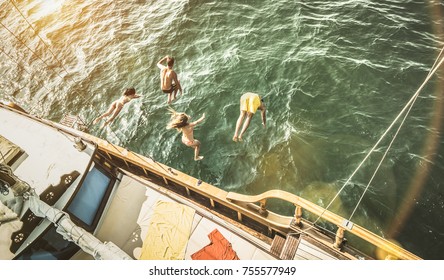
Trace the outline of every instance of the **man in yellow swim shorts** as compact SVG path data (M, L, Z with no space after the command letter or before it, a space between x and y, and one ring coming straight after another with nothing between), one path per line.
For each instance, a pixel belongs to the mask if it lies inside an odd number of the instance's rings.
M249 125L252 117L257 110L261 110L262 123L265 128L266 124L266 110L265 105L263 101L258 94L247 92L241 96L240 101L240 115L237 121L236 125L236 129L233 137L233 141L237 142L238 141L242 141L242 137ZM246 118L241 131L240 134L238 134L242 123L246 115Z

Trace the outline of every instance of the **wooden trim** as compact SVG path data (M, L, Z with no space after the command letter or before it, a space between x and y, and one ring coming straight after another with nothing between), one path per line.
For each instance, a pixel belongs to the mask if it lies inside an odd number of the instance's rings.
M344 218L325 209L307 200L288 192L280 190L271 190L261 194L252 196L239 194L231 192L228 193L226 198L229 200L240 201L247 203L256 203L271 198L277 198L291 203L297 206L299 206L317 216L322 216L322 218L335 225L368 242L394 256L400 259L422 259L417 256L393 243L379 236L356 224L355 223L351 229L343 228L342 224L345 219Z

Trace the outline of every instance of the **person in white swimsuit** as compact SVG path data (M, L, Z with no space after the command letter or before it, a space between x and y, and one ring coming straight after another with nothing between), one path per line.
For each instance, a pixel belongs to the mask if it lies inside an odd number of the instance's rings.
M170 111L172 114L170 122L167 126L167 129L176 128L177 130L182 132L182 143L189 147L194 148L195 151L194 156L194 161L202 160L204 156L199 156L201 142L194 138L193 131L195 126L204 120L205 116L204 113L200 119L190 123L188 121L192 118L184 113L178 113L171 109Z
M106 117L111 116L104 123L101 127L102 128L106 126L112 122L120 112L125 104L132 100L132 99L139 98L140 96L136 94L136 92L134 88L128 88L119 99L113 101L108 110L103 114L95 119L93 122L94 126L96 124L102 119Z

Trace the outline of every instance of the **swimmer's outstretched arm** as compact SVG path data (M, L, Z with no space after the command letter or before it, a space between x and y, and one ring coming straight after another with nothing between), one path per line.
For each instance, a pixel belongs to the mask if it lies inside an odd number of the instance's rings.
M201 122L205 119L205 113L203 113L201 117L202 118L200 118L194 122L190 123L190 125L194 126Z
M266 126L266 110L264 107L261 111L262 123L265 128Z

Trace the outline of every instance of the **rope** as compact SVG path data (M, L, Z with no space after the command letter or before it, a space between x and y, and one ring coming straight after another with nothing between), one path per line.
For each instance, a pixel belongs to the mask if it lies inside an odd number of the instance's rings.
M51 51L49 47L37 33L37 32L34 28L19 10L14 4L10 1L26 21L36 34L43 43L51 53L60 65L68 75L68 78L72 80L75 84L77 82L74 79L70 77L70 74L63 65L57 58L53 52ZM33 50L28 46L16 35L6 26L1 22L0 21L0 25L4 28L13 36L19 41L21 45L25 46L29 51L45 64L47 68L51 68L51 66L44 60ZM91 105L91 100L87 100L86 105ZM63 81L64 78L58 73L55 74L60 77ZM74 86L74 84L71 84L71 86ZM81 100L85 102L85 99ZM89 127L91 123L91 121L88 126Z
M41 58L37 53L28 46L16 35L7 27L1 22L0 21L0 25L1 25L12 35L19 41L21 45L25 46L29 51L43 62L46 66L46 67L50 69L51 68L46 61ZM58 73L55 74L58 76L63 80L63 77ZM32 108L33 110L39 103L40 105L40 100L37 105Z
M166 172L168 173L168 171L163 168L156 160L149 155L145 155L149 158L157 165ZM131 151L130 151L131 153L140 159L144 162L149 164L145 159L141 158L138 154Z
M15 61L14 58L7 53L5 51L3 48L0 48L0 51L8 57L11 61L15 63L19 66L20 66L19 62ZM49 93L53 91L51 90L44 85L42 81L41 81L37 83L46 89ZM26 68L22 67L22 68L28 75L32 76L32 72L31 74ZM40 104L38 101L37 104L33 107L31 108L30 113L32 113L36 106Z
M399 133L399 132L404 124L406 119L408 116L418 96L420 91L423 87L428 82L431 77L437 70L443 62L444 58L443 57L437 66L436 64L444 50L444 46L434 63L425 80L421 86L414 95L412 99L411 100L411 104L405 106L409 108L408 109L397 130L389 145L386 150L379 163L372 176L365 189L353 211L348 220L350 221L362 200L370 185L383 162L387 154Z
M24 46L34 55L38 58L49 68L51 68L50 67L45 60L44 60L33 50L29 47L19 38L7 27L1 22L0 21L0 25L1 25L12 35ZM60 74L56 73L62 80L63 78Z
M428 75L431 75L432 69L434 69L437 62L442 55L444 51L444 47L443 47L440 52L436 59L435 60L435 61L432 67L431 66L431 70L430 70Z
M444 61L443 57L436 67L431 70L424 81L415 93L396 117L390 125L382 135L376 143L367 154L365 157L351 175L346 181L341 188L334 197L314 223L316 223L323 215L343 190L348 184L364 163L375 150L380 143L392 128L394 125L409 107L411 107L421 91L436 71L442 64ZM368 186L366 189L367 190Z
M132 151L125 148L126 150L134 155L140 159L145 163L152 165L152 164L148 162L144 159L140 157L137 153L132 152ZM154 163L166 172L168 173L168 171L164 168L155 160L151 157L152 156L147 155ZM112 143L110 141L106 140L106 142L110 144L119 154L121 154L120 150Z
M5 164L6 164L6 160L3 153L2 153L0 149L0 154L4 163Z
M74 83L70 85L74 87L74 84L78 83L75 79L71 77L72 75L68 71L61 61L60 61L51 49L49 45L44 41L38 33L37 31L23 14L20 10L14 3L12 0L8 1L10 2L22 17L27 23L32 30L33 30L35 34L39 39L46 47L47 49L58 63L68 76L68 78ZM87 99L86 105L90 105L91 101ZM86 126L88 127L91 125L92 121ZM82 100L85 101L85 99Z
M367 185L356 206L354 210L350 216L349 221L350 221L354 214L364 195L369 187L371 182L376 174L385 157L399 132L414 103L419 95L420 92L440 66L444 63L444 56L441 60L436 66L436 64L444 50L444 46L441 51L431 69L426 77L424 81L415 93L410 99L401 111L386 130L379 139L369 152L354 171L327 206L314 222L307 228L299 232L302 234L315 227L316 224L322 217L329 208L334 201L348 184L352 178L362 166L363 164L374 151L379 144L406 110L408 110L396 132L395 136L390 143L388 148L384 154L381 160L370 181Z
M66 73L72 80L73 82L77 82L72 78L70 77L70 73L67 70L62 63L52 51L49 46L41 37L38 33L37 31L31 24L19 9L14 3L12 0L9 1L23 18L27 23L32 30L33 30L35 34L40 40L47 48L48 50L53 56Z
M153 165L141 157L136 153L130 150L125 147L121 147L123 148L141 160L145 163L152 166ZM154 158L149 155L144 155L146 156L150 159L158 166L164 171L167 173L170 172L172 173L171 170L167 171L164 167L157 162ZM106 139L104 140L111 145L120 155L121 153L121 151L117 149L117 147L112 143ZM111 129L110 130L114 135L114 136L120 140L120 139L116 133Z

